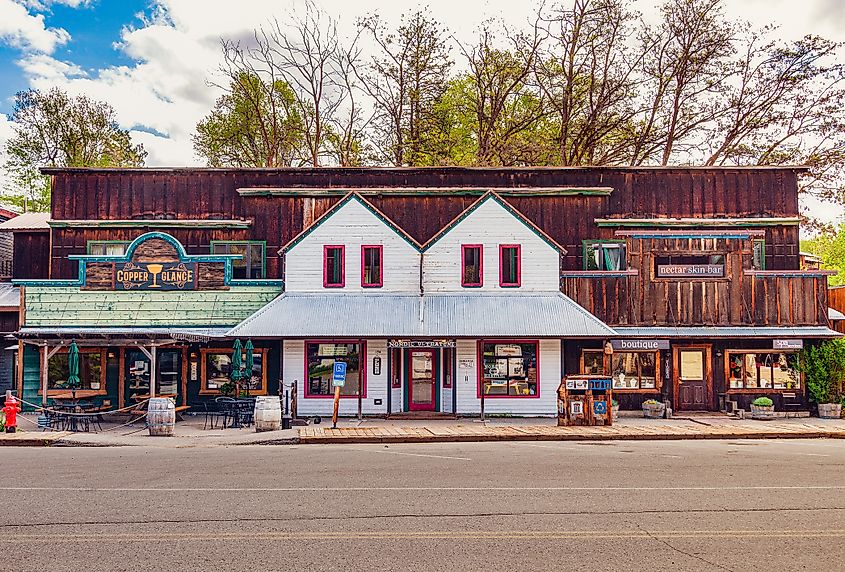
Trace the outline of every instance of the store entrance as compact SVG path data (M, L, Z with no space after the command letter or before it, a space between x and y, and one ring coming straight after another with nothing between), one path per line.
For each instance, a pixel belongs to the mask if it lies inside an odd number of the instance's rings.
M409 410L414 411L435 411L435 385L434 350L409 350Z
M125 354L124 381L125 393L125 405L132 405L140 402L151 397L150 387L151 379L151 361L149 356L140 349L126 349ZM178 402L182 377L182 348L170 349L157 348L156 353L156 380L155 397L171 397Z
M674 348L676 411L699 411L708 410L711 391L710 346L683 346Z

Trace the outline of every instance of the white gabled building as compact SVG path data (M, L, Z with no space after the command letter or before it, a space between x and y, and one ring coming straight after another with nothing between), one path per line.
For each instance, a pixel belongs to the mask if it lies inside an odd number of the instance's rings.
M562 376L562 339L612 337L614 332L559 291L559 266L563 248L492 192L483 196L423 246L416 242L362 197L353 193L343 199L284 248L285 293L231 331L230 336L282 339L284 382L295 382L299 415L330 415L332 406L331 372L335 360L347 361L348 381L342 390L341 415L381 415L411 412L478 414L483 407L488 414L555 415L556 391Z

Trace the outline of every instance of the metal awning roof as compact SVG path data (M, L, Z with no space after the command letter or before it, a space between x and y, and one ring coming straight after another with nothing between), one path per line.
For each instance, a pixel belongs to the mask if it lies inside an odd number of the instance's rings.
M555 337L604 338L616 335L613 330L561 292L544 294L505 295L487 294L472 295L452 294L423 295L423 337L532 337Z
M838 337L842 335L824 326L763 327L739 326L733 326L663 327L659 326L651 327L629 327L618 326L613 327L620 337L637 338L827 338Z
M228 337L352 337L414 337L427 338L450 337L608 337L616 335L613 330L563 294L513 295L472 295L442 294L418 296L407 295L360 294L283 294L227 333Z
M68 338L76 336L85 337L92 336L134 338L169 338L186 341L206 341L210 339L224 337L229 327L130 327L54 327L24 327L19 330L18 336L22 338L44 337L63 338Z
M20 305L20 287L9 283L0 283L0 308L18 308Z
M833 308L828 307L828 320L834 321L845 320L845 314Z

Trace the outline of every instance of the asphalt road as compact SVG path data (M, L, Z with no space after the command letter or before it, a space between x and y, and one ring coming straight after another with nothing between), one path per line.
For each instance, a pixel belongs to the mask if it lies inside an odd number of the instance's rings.
M2 484L3 513L0 526L1 570L41 571L184 570L349 570L681 570L845 570L845 442L833 440L789 441L537 443L261 446L219 448L93 448L1 449L0 458L6 477Z

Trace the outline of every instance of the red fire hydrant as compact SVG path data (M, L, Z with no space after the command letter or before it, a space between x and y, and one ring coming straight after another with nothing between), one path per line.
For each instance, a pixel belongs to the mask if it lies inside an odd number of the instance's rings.
M14 396L7 395L4 405L3 411L5 414L5 431L8 433L16 433L17 417L17 413L22 409Z

